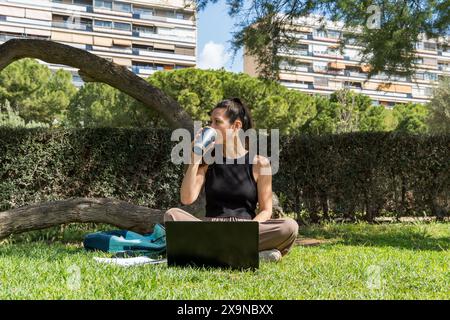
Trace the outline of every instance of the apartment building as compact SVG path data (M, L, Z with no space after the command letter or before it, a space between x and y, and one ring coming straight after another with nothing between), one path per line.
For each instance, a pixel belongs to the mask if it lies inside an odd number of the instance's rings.
M121 65L125 66L138 75L145 78L157 70L170 70L196 66L196 45L197 33L194 3L190 0L134 0L130 1L100 0L0 0L0 44L12 38L35 38L52 40L78 48L83 49ZM79 86L83 83L77 73L78 69L57 65L48 65L54 70L62 67L73 74L75 84Z
M290 65L287 61L283 61L280 66L279 82L289 88L306 92L312 94L328 95L337 90L347 88L369 96L375 105L393 106L397 103L425 103L429 101L432 93L432 89L443 75L450 75L450 49L444 50L440 49L435 40L421 39L416 45L418 57L416 64L416 71L414 77L402 77L398 76L389 78L384 74L379 74L368 80L367 74L370 67L361 63L360 47L348 44L344 49L344 54L340 53L338 49L339 40L342 36L344 28L343 23L326 22L325 28L320 28L317 17L312 16L298 19L297 28L291 32L299 40L295 48L281 52L282 57L295 58L296 64ZM244 49L244 72L253 76L258 76L257 67L254 59L246 54Z

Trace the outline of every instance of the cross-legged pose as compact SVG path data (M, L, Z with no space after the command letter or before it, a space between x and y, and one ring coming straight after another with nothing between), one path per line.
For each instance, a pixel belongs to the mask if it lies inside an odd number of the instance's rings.
M259 222L259 243L260 259L267 261L277 261L287 254L294 243L298 233L298 224L294 219L288 218L272 219L272 173L269 159L263 156L255 154L252 160L250 154L237 134L239 129L245 131L253 127L253 123L249 109L237 98L220 101L209 113L211 119L210 126L216 130L217 134L216 140L208 146L208 150L222 150L222 152L214 153L215 161L209 165L202 161L202 156L191 151L191 161L184 175L180 192L181 202L186 205L193 203L197 198L203 186L205 187L206 205L206 213L204 218L200 219L179 208L171 208L165 212L164 221L194 221L198 220L213 221L236 221L252 219ZM218 156L222 157L222 161L217 161ZM194 139L199 137L200 130Z

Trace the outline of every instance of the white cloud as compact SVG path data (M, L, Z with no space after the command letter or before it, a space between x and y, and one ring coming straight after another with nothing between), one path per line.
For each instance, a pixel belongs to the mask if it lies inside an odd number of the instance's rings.
M211 41L206 43L200 55L198 63L198 68L203 69L219 69L225 67L226 63L230 60L231 54L226 52L223 44L215 43Z

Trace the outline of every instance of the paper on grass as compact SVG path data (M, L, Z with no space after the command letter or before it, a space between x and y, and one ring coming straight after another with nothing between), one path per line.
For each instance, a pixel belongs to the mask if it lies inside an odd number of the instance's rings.
M94 260L101 263L113 264L126 267L131 266L141 265L148 264L157 264L166 263L168 259L152 259L148 257L144 256L140 256L142 257L120 258L108 258L94 257Z

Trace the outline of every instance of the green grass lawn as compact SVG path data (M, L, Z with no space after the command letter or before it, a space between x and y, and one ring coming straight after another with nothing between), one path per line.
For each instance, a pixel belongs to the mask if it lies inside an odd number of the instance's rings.
M168 268L164 265L146 265L127 268L99 264L93 260L93 256L108 256L100 253L85 252L81 246L83 233L94 231L88 226L69 226L12 237L0 243L0 299L450 299L450 224L440 223L424 224L388 224L378 225L356 224L346 225L330 224L300 228L300 237L310 237L329 240L323 245L307 247L296 246L280 263L263 263L257 272L245 271Z

